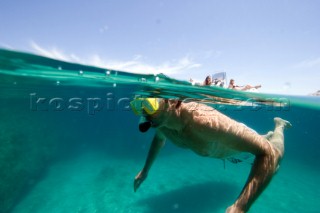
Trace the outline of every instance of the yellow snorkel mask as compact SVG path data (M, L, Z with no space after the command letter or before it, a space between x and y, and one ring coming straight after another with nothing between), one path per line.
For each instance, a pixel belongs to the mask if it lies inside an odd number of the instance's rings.
M156 113L159 109L159 99L157 98L135 98L134 100L130 102L130 105L133 111L136 115L141 116L145 113L144 112L148 115L152 115Z

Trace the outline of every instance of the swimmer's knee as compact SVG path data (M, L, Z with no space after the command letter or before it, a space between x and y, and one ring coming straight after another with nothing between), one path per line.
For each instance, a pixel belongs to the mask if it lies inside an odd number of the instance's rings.
M272 137L274 133L273 131L269 131L266 135L263 135L264 138L268 140L270 140Z
M270 163L272 163L275 170L276 171L281 160L282 160L284 152L283 153L283 148L282 150L280 146L280 148L276 146L272 145L272 149L270 153L268 153L268 154L272 160Z
M262 154L261 155L270 159L276 159L274 160L281 159L283 155L283 146L280 144L274 144L268 141L268 145L269 144L268 148L264 149Z

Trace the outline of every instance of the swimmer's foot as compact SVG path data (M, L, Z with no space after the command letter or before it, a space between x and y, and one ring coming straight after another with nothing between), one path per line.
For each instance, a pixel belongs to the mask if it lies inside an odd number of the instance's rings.
M276 125L277 126L281 126L287 129L292 127L292 124L288 121L285 120L278 117L276 117L275 116L274 121Z

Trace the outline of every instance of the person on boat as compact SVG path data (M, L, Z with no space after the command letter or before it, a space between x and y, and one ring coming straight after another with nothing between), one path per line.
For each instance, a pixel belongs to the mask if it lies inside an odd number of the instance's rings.
M212 84L212 80L211 76L207 76L204 81L203 85L206 86L211 86Z
M228 88L231 89L244 91L252 89L256 89L261 88L261 85L252 86L250 85L241 86L235 85L235 83L234 79L231 79L229 83L229 84Z
M218 79L213 79L213 81L211 76L207 76L204 81L203 86L216 86L223 87L223 83L222 80Z
M221 113L215 109L204 104L193 102L185 102L177 100L171 100L155 98L137 98L130 103L131 107L135 114L141 116L139 127L141 132L146 132L151 127L156 130L145 164L141 171L135 176L134 183L134 191L136 191L145 180L154 161L160 150L165 144L166 139L168 139L179 147L190 149L201 156L224 159L242 152L248 152L256 156L247 181L242 191L236 201L226 211L234 213L247 212L253 203L267 186L276 172L284 153L284 137L283 133L284 129L291 126L289 122L279 118L274 118L275 128L273 132L269 132L268 137L260 135L245 125L234 120Z

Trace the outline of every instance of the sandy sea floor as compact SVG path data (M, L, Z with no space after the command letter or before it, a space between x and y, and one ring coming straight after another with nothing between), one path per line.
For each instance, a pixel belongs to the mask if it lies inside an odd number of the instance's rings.
M144 160L113 158L97 151L88 151L71 159L60 161L52 166L44 177L27 195L16 207L13 212L18 213L56 212L95 213L105 212L109 213L174 213L195 213L224 212L227 207L232 204L240 192L245 182L251 166L245 163L239 164L226 163L225 169L221 160L202 158L188 151L183 151L168 155L159 156L152 169L147 179L136 193L133 192L133 178L142 167ZM250 209L250 212L318 212L320 205L319 199L320 190L318 184L319 172L290 161L284 161L278 173L268 187Z

